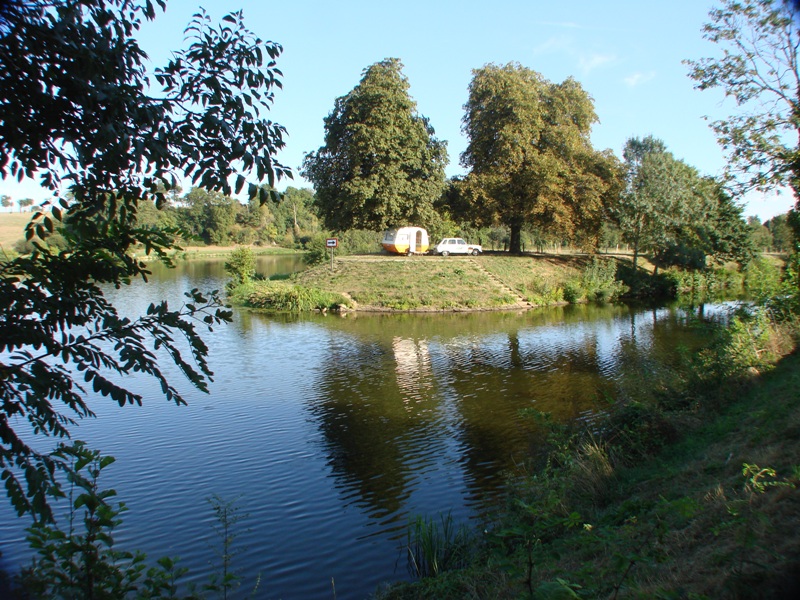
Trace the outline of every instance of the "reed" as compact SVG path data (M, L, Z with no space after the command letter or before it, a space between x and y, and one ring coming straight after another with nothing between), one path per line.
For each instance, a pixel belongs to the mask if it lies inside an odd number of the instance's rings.
M465 568L469 563L471 543L471 535L469 529L463 525L457 526L452 518L452 514L448 512L437 519L418 516L409 526L408 531L407 545L408 567L411 574L417 578L436 577L445 571Z

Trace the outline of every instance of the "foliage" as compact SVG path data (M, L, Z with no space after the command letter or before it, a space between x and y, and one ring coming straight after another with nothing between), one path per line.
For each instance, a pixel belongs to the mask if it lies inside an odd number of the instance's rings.
M448 570L463 568L469 563L471 544L471 533L464 525L456 527L451 513L440 515L439 520L419 516L408 526L406 546L409 572L417 578L436 577Z
M745 271L745 278L744 283L750 297L752 297L756 303L762 304L777 295L781 287L781 274L779 269L765 258L759 257L754 260L750 263Z
M224 266L225 270L232 278L232 285L237 285L246 284L254 278L256 271L256 261L252 250L247 247L239 247L233 251L225 262Z
M302 174L314 183L319 211L329 230L340 231L355 228L378 230L409 224L428 226L438 219L432 203L443 193L445 185L444 170L447 160L445 143L434 138L434 131L427 119L417 114L415 104L408 94L409 83L402 73L402 63L395 57L374 64L366 69L359 84L348 94L337 99L333 110L325 119L325 145L305 157Z
M234 501L227 501L215 495L209 499L215 518L214 530L219 539L218 564L213 566L208 581L198 593L195 584L188 585L188 593L179 583L189 570L179 566L176 558L162 557L149 567L144 553L121 550L116 545L115 534L127 509L123 502L113 503L117 493L112 489L101 489L99 482L103 470L113 464L115 459L88 448L84 442L77 441L69 445L62 444L52 455L56 459L70 464L67 474L70 506L66 514L66 530L55 521L36 523L28 529L28 542L36 554L30 566L23 569L17 578L19 597L48 598L87 598L115 600L128 597L145 598L183 598L187 600L204 598L208 592L226 598L241 586L241 577L233 567L235 557L246 549L235 544L241 521L248 516L241 514ZM252 593L257 591L260 580L259 575Z
M250 515L239 513L239 508L235 501L223 499L217 495L212 495L208 500L214 512L216 522L214 529L220 543L218 554L219 564L210 579L209 583L204 585L204 590L221 593L222 598L227 599L231 593L241 587L241 576L233 567L234 558L247 549L236 545L235 541L239 534L238 530L241 522ZM258 574L252 593L257 592L260 582L260 574Z
M796 2L781 0L723 0L721 7L710 10L710 21L703 26L704 38L719 46L723 54L708 58L684 61L690 68L690 76L701 90L719 88L737 104L738 112L730 117L711 123L720 144L729 153L728 172L730 176L739 176L739 188L765 190L789 184L796 192L800 191L800 148L797 143L800 130L800 89L797 84L800 77L797 48L800 43L800 31L797 27L800 11Z
M585 296L589 300L593 300L605 302L611 301L616 299L626 291L626 286L616 278L617 268L617 264L615 260L605 259L593 256L590 264L585 269L581 278L581 287Z
M232 290L231 295L232 301L245 307L273 312L283 312L294 313L334 309L349 305L348 300L340 294L302 286L283 281L265 281L242 286L238 289Z
M306 251L303 257L304 262L306 265L313 266L321 264L330 259L330 249L327 248L326 241L327 237L321 234L317 234L307 241L305 248Z
M60 494L55 470L69 466L35 449L30 434L66 437L74 419L93 415L86 401L87 386L121 404L141 403L142 397L111 378L139 371L157 379L166 398L180 404L184 398L167 380L158 363L166 355L196 387L205 391L212 374L206 361L208 349L197 330L230 320L216 293L189 292L187 304L174 310L164 302L151 305L144 316L133 319L121 316L103 294L103 285L119 286L148 275L147 266L128 251L137 245L164 260L177 232L145 226L138 221L139 207L149 202L164 206L178 176L187 176L195 184L226 195L244 188L247 173L270 182L290 172L271 158L282 145L283 128L261 116L270 108L280 72L274 65L282 47L256 38L244 25L241 13L229 14L216 29L202 10L186 29L187 49L175 53L167 65L148 76L142 51L133 36L144 22L155 19L154 3L119 0L79 0L57 3L31 0L22 11L8 13L0 43L0 97L4 116L0 123L0 177L35 178L55 195L53 201L34 214L25 237L46 240L60 222L70 232L71 251L55 251L39 243L33 255L8 261L0 265L0 395L3 407L0 417L0 466L9 498L19 513L32 512L36 518L51 519L48 498ZM269 195L252 182L247 189L263 197Z
M797 325L800 320L800 252L796 252L788 257L781 281L774 295L767 296L763 303L777 322Z
M22 572L20 582L25 592L39 598L74 598L119 599L134 593L140 598L175 597L177 579L187 571L178 567L173 559L163 558L148 570L143 553L120 550L115 547L114 532L121 523L121 515L127 510L123 502L112 504L117 492L110 489L99 489L99 479L102 471L114 462L114 458L89 449L80 441L68 446L62 445L53 455L55 459L69 462L71 467L68 471L70 505L68 516L68 527L65 531L55 523L37 523L28 529L28 542L36 554L31 566Z
M513 63L504 66L490 65L474 70L462 128L469 142L460 162L471 171L461 183L459 195L473 208L472 219L484 225L502 224L510 228L510 252L521 253L521 232L526 225L533 225L575 240L580 232L591 243L599 231L605 204L617 191L619 165L612 154L594 151L590 141L591 126L597 119L591 99L579 83L570 78L559 84L548 82L539 73Z
M711 344L696 356L698 367L695 371L701 382L711 381L717 384L723 381L732 381L768 369L775 361L779 354L775 344L776 334L767 311L762 308L753 309L739 308L731 318L727 327L717 330Z
M779 252L790 252L793 248L793 237L791 228L789 224L787 214L778 215L763 224L768 229L772 236L772 245L771 250Z
M699 185L699 176L695 169L676 159L666 149L664 142L651 136L641 139L632 137L627 141L623 153L625 161L625 187L617 202L612 206L611 214L622 235L622 239L631 245L633 250L633 266L635 271L640 251L649 249L660 250L677 241L677 233L684 224L695 220L701 214L704 201L703 197L698 195Z

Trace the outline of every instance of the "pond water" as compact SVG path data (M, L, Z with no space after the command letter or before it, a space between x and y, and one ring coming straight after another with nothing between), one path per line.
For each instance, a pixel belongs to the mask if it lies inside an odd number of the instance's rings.
M233 323L205 335L215 376L208 395L181 384L190 405L178 407L165 401L152 381L131 377L125 383L144 393L145 405L121 407L99 396L91 401L98 418L82 421L73 436L118 459L104 474L103 487L113 487L129 508L117 538L120 547L142 549L150 559L176 555L190 571L186 581L205 582L216 558L215 520L208 499L214 495L236 502L241 519L235 544L242 551L235 559L248 591L260 573L259 598L334 598L345 599L367 597L379 583L408 577L402 548L409 519L451 512L455 520L477 522L501 493L505 474L523 462L537 443L536 429L519 411L531 407L564 419L589 418L605 399L648 381L648 373L677 360L677 347L697 344L697 331L687 326L686 310L587 305L518 312L408 315L352 314L345 317L317 315L272 317L236 310ZM155 268L151 282L110 293L126 313L142 312L151 301L166 299L177 303L189 288L222 289L225 281L221 261L186 262L170 271ZM2 565L11 571L30 560L21 522L4 502L0 504L0 546ZM297 257L260 258L259 271L269 274L300 269ZM177 371L166 369L179 384Z

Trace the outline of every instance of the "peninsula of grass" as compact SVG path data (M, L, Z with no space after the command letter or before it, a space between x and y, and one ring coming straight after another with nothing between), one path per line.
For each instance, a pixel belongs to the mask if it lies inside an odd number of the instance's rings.
M406 257L372 255L337 258L333 265L324 263L292 276L288 281L257 281L229 291L229 300L236 305L275 311L277 306L300 305L321 309L372 311L415 311L422 312L521 309L596 297L597 290L585 289L587 270L593 263L591 258L584 256L553 256L549 257L515 256L445 257L419 256ZM272 296L284 296L288 293L318 299L314 302L285 302ZM612 288L617 263L612 259L604 259L609 263Z

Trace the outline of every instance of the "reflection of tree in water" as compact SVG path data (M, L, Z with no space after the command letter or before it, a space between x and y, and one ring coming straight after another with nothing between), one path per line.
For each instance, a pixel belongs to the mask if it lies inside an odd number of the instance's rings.
M588 418L603 408L606 397L619 398L626 377L647 385L649 365L674 360L676 342L696 340L696 332L686 330L682 317L667 310L650 312L612 306L564 308L557 323L548 313L521 314L512 321L508 315L497 315L496 328L490 326L492 316L444 318L440 321L427 317L416 320L384 318L333 321L332 330L348 335L336 335L321 372L319 394L311 409L325 438L325 451L341 492L366 504L376 518L403 512L405 502L415 490L435 492L457 480L460 494L465 494L472 505L490 497L502 487L504 472L524 462L540 443L542 433L532 418L521 416L521 409L531 408L552 414L557 420ZM430 336L423 335L427 323ZM448 482L433 477L449 477Z
M378 343L352 343L333 350L319 384L320 394L310 411L319 419L320 428L325 437L329 463L346 496L355 493L372 508L377 518L398 512L411 492L411 480L431 462L437 450L436 437L431 434L437 424L436 400L433 396L433 383L426 362L427 349L424 342L397 339L388 347Z
M461 418L460 431L469 486L475 492L497 489L501 486L504 471L512 470L525 461L541 442L541 434L532 419L521 415L521 409L533 408L551 413L558 419L572 419L592 405L598 386L596 340L591 336L570 340L546 338L537 341L535 330L516 330L489 343L453 344L445 347L448 390L456 399Z

